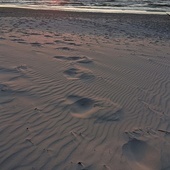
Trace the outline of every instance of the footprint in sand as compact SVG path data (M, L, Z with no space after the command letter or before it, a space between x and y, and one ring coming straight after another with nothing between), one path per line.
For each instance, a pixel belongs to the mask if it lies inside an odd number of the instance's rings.
M20 38L15 38L10 41L13 41L19 43L26 44L25 40Z
M76 79L87 80L91 80L95 78L95 77L89 70L81 68L77 68L73 67L74 68L70 68L64 71L64 75L69 79Z
M4 37L0 37L0 40L5 40L5 38Z
M17 66L16 69L16 70L20 71L27 70L29 68L25 65L19 65L21 66Z
M135 168L133 169L146 170L144 169L151 170L169 170L170 166L170 154L169 149L170 151L170 145L166 137L166 135L170 134L168 131L161 129L155 130L157 129L152 129L148 127L144 128L136 128L131 131L124 132L126 133L125 137L128 137L129 142L124 145L125 153L127 159L127 157L129 158L128 162L131 164L129 165ZM141 165L139 166L144 168L143 169L141 168L139 169L136 164ZM158 167L153 166L152 164L157 164L155 163L159 163L156 166ZM150 155L155 155L155 157L150 157ZM132 161L132 156L133 158L136 161ZM148 142L152 142L151 146ZM130 151L130 153L127 153L127 150ZM150 161L151 165L147 162ZM127 155L131 153L131 156ZM139 159L139 156L141 156L141 159ZM160 150L157 149L162 149L160 153ZM161 163L161 167L160 169L160 165ZM158 148L157 146L158 143ZM139 150L141 149L142 151Z
M77 46L81 46L81 44L77 44L73 42L69 43L67 43L68 45Z
M42 47L42 44L37 42L33 42L35 43L30 43L32 46L37 47Z
M103 123L117 121L122 119L122 114L123 112L121 107L117 104L110 101L104 100L100 100L92 98L85 97L73 95L71 95L61 102L62 103L65 105L70 112L73 117L80 118L90 118L94 119L94 123Z
M93 100L89 98L81 98L71 104L70 106L70 110L72 114L72 116L79 118L86 118L88 117L94 113L98 110L98 107L96 107L96 102Z
M137 128L131 131L126 131L125 134L127 138L128 136L128 139L138 138L139 139L143 139L145 137L158 137L158 133L153 129L149 128L146 128L142 129L144 128L140 129L142 128Z
M91 60L93 59L88 58L90 57L82 56L54 56L54 58L55 58L62 61L62 60L65 61L73 61L79 63L84 63L85 64L94 62Z
M0 84L0 92L6 92L10 89L9 88L8 86L4 84Z
M54 43L52 42L48 42L44 43L44 45L54 45Z
M67 47L63 46L65 47L60 47L56 48L57 50L70 51L74 51L75 49Z
M139 140L135 138L132 138L134 139L130 139L126 144L124 144L122 148L123 154L126 158L128 161L129 165L132 169L133 170L160 170L160 153L154 147L150 145L146 142L142 140Z
M50 35L46 35L48 34L44 35L44 37L48 38L52 38L54 36Z

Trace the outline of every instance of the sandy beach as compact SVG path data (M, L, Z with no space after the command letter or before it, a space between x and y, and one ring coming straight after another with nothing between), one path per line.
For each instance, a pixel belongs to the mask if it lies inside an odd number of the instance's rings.
M0 135L0 169L5 170L170 170L170 15L119 14L88 13L6 8L0 8Z

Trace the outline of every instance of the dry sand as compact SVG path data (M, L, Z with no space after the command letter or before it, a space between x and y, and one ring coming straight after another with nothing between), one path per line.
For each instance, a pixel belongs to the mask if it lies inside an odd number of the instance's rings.
M0 170L79 170L83 169L90 170L170 170L170 17L157 15L109 14L100 14L48 11L38 11L0 8L0 19Z

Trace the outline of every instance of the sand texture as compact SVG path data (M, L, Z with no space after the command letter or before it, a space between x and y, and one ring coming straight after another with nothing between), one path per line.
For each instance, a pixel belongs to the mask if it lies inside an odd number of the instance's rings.
M5 170L170 170L170 17L156 15L90 14L48 11L40 11L5 9L0 9L0 169Z

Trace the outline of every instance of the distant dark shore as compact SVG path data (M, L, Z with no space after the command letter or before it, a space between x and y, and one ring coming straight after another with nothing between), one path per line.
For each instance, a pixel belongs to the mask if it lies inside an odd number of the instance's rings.
M77 14L81 16L82 18L82 13L84 17L89 17L89 16L93 17L97 17L102 15L104 17L114 16L115 17L117 16L123 18L129 17L133 17L133 19L137 17L144 18L146 19L146 15L148 19L159 19L157 18L166 19L170 19L168 14L166 15L162 15L154 13L155 14L147 13L146 11L146 14L138 13L124 13L120 12L111 13L89 12L71 11L58 10L42 9L21 8L9 7L0 7L0 16L8 16L6 15L13 16L17 16L23 14L26 16L31 16L36 15L37 17L37 13L41 16L45 15L48 16L56 16L60 15L64 16L68 16L72 15L72 16L76 15L77 17Z
M80 19L83 23L83 18L89 19L95 23L97 28L98 28L102 27L100 31L106 31L110 38L111 37L115 35L120 35L121 32L123 36L124 36L136 38L153 38L158 40L169 41L170 39L170 16L168 15L144 14L138 14L126 13L128 14L120 13L110 13L112 14L104 13L99 13L77 12L64 11L50 10L41 10L17 8L5 7L0 7L0 17L28 17L39 18L64 19L75 22ZM103 24L103 22L107 22L107 24ZM102 23L100 22L103 21Z

